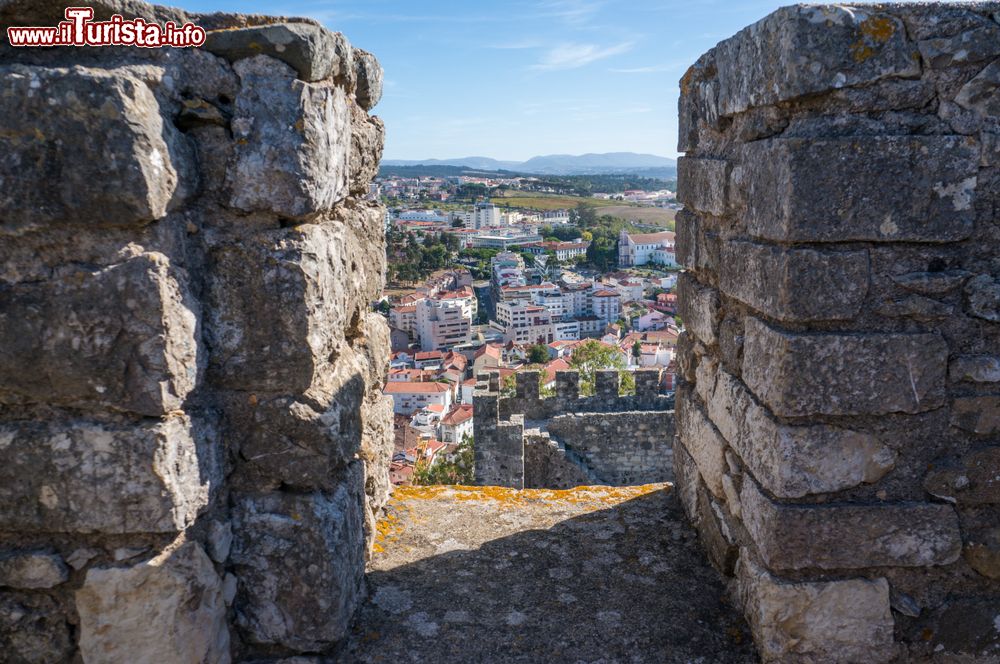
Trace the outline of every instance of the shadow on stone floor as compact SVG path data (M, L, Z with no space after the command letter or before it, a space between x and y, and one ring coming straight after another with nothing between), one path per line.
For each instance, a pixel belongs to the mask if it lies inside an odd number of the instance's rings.
M708 563L671 490L658 489L606 508L597 501L581 500L576 492L512 492L516 501L490 494L498 489L446 489L432 496L394 498L388 519L395 534L385 539L384 550L375 556L368 576L370 596L358 615L350 640L338 662L545 662L632 663L661 662L741 663L757 661L744 621L726 601L720 579Z

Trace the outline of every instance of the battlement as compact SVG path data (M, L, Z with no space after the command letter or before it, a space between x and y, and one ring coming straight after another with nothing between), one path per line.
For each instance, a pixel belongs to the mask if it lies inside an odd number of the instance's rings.
M595 372L595 394L581 397L579 372L557 371L554 394L545 398L541 394L538 370L515 373L515 392L513 396L501 396L499 373L493 372L479 373L474 394L474 430L477 484L522 488L569 488L585 481L616 485L664 481L672 478L672 465L673 397L659 393L660 370L651 369L634 372L636 388L634 394L620 394L620 375L615 369Z

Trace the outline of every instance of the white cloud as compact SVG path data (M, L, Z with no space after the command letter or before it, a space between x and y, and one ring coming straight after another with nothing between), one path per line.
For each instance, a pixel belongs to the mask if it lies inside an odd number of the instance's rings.
M580 25L588 22L599 10L604 3L600 1L566 0L547 0L540 4L540 17L553 17L574 25Z
M551 48L533 68L539 70L549 70L570 69L579 67L629 51L633 46L633 42L624 42L616 45L604 47L594 44L570 43L564 43Z

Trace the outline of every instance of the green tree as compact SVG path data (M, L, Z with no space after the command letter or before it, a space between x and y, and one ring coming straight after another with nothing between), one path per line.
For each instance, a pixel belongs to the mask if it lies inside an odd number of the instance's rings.
M510 374L502 379L500 397L513 397L516 393L516 380L514 374Z
M528 362L534 364L544 364L548 362L550 358L548 350L546 346L540 344L536 344L528 347L527 358Z
M599 370L618 369L620 378L620 393L627 393L635 389L634 377L626 368L626 364L621 352L617 348L609 346L595 340L587 340L574 350L568 362L571 367L580 373L580 390L582 395L591 397L595 392L595 372Z
M474 479L474 445L473 438L466 433L451 459L442 459L429 466L424 463L418 462L414 472L414 480L416 485L436 485L445 484L454 485L458 484L471 485Z

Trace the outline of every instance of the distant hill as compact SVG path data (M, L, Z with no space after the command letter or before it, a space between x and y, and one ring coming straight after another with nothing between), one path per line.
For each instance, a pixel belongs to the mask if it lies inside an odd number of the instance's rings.
M671 177L676 174L676 160L649 154L642 154L627 152L598 154L592 153L581 155L553 155L537 156L523 162L502 161L484 157L470 157L454 159L400 160L383 160L382 166L451 166L498 171L502 170L528 174L553 175L578 175L624 173L642 173L651 177Z

